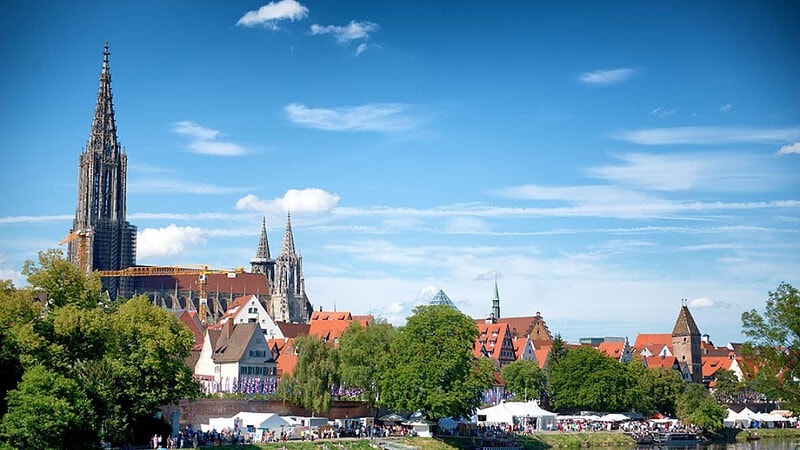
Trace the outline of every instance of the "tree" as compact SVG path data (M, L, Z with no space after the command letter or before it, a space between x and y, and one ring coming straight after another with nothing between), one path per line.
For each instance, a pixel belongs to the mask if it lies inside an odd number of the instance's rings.
M626 365L627 369L633 380L634 384L629 391L632 407L637 411L647 414L654 412L659 412L671 416L675 414L677 400L684 388L684 383L677 371L661 367L655 368L647 368L641 360L635 360Z
M689 383L679 398L677 412L678 416L709 431L716 431L722 428L724 419L728 409L717 404L704 385L695 383Z
M730 403L735 402L738 398L739 394L743 388L743 384L732 370L720 369L715 372L715 386L713 392L713 396L718 402L725 403Z
M483 391L491 387L494 365L486 358L475 359L472 352L478 333L477 327L471 318L454 309L444 305L422 305L415 308L404 327L400 328L391 346L391 358L385 360L378 383L381 404L391 409L423 412L427 418L432 420L444 417L467 417L479 406Z
M501 375L506 391L514 393L516 397L524 401L531 399L540 399L546 386L546 378L543 371L535 361L519 359L508 364L501 369Z
M555 397L556 393L552 383L552 374L554 370L558 365L561 360L565 358L569 350L566 344L559 333L556 334L551 343L551 347L545 362L544 370L547 381L544 395L543 404L548 407L552 408L555 401Z
M15 329L31 322L38 316L40 311L39 304L32 301L33 295L30 291L16 289L10 280L0 280L0 371L3 375L0 379L0 418L6 413L6 396L8 392L16 387L17 383L21 380L24 370L23 366L20 360L20 350L14 338Z
M634 384L631 376L620 362L603 354L593 347L579 347L569 351L552 370L550 380L551 385L555 392L555 398L552 406L557 410L580 409L611 411L626 411L631 409L631 400L628 392Z
M775 291L769 293L763 317L755 309L742 313L743 333L750 339L743 345L743 355L756 363L751 367L745 364L745 369L752 380L751 384L755 390L767 395L771 399L780 400L782 407L800 414L800 295L797 289L786 283L781 283Z
M332 404L331 387L339 381L338 369L339 363L338 350L328 345L316 336L305 335L295 339L294 344L298 357L293 374L279 383L281 397L316 412L328 412Z
M2 433L4 440L17 448L36 449L81 449L98 447L99 441L94 424L96 420L91 402L78 382L60 375L38 364L26 371L17 389L10 391L8 398L9 410L2 419Z
M391 344L394 337L394 327L390 324L383 320L377 320L369 326L363 329L358 322L352 322L339 338L340 371L342 384L351 388L358 388L364 393L362 400L366 401L370 406L374 405L378 396L377 381L379 374L378 369L384 364L383 360L390 355Z
M27 432L36 435L47 433L56 442L69 443L76 431L83 435L80 447L87 448L99 443L100 438L120 443L128 441L143 418L150 418L164 405L200 394L198 386L192 379L192 371L184 363L194 340L192 334L170 313L149 303L146 297L138 297L110 305L101 303L99 277L85 275L64 261L58 251L40 252L39 266L26 262L26 271L29 275L30 290L18 291L7 285L0 286L0 306L9 306L9 310L20 314L13 321L0 312L1 357L9 349L17 352L17 362L24 373L20 387L15 392L14 417L28 417L30 409L23 408L25 402L60 409L60 399L75 399L77 406L85 399L90 403L93 416L88 430L79 429L74 422L66 428L45 421L24 423ZM57 382L58 390L39 390L41 373L58 374ZM40 311L32 299L40 292L44 292L49 300ZM3 438L10 440L12 435L7 428Z

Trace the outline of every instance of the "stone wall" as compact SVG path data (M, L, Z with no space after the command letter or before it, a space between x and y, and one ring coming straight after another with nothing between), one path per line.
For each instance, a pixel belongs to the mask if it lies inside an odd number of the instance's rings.
M171 418L174 411L178 411L180 427L182 429L190 425L197 430L203 423L207 424L210 417L231 417L241 412L275 413L285 416L295 416L308 417L312 416L311 411L285 402L272 400L258 400L236 399L204 398L192 401L182 400L178 405L169 405L162 408L162 413L165 418ZM373 411L362 402L346 401L335 401L327 414L316 414L316 416L324 416L331 420L345 418L352 418L374 416Z

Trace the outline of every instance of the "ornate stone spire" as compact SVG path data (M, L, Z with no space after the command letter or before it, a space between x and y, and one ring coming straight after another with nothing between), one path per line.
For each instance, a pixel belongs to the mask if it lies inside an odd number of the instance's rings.
M262 218L262 228L256 258L270 259L270 253L267 235L266 222L265 218Z
M105 43L103 55L103 63L100 76L96 105L90 138L85 151L92 153L98 153L105 156L112 155L116 156L120 152L121 148L118 141L111 87L111 78L109 66L109 56L108 43Z
M295 247L291 225L291 218L290 213L287 213L287 223L281 250L279 255L296 255Z

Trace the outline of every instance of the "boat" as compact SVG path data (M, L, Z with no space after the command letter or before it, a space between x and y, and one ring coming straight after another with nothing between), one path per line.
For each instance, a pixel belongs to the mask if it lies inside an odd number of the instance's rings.
M688 432L669 432L665 433L659 433L654 438L654 445L660 447L692 447L701 444L704 440L700 435Z
M748 433L747 437L746 435L746 440L749 441L755 441L760 439L760 437L757 432L756 432L752 434Z

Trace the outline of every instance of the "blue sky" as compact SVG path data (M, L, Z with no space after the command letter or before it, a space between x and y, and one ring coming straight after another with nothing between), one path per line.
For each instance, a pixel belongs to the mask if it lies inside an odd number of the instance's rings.
M221 268L245 266L256 251L262 216L266 217L272 254L278 253L289 209L297 247L303 256L307 290L315 307L376 314L398 324L437 287L443 289L463 311L477 318L489 315L495 276L499 284L502 316L542 314L552 330L572 341L588 336L635 336L640 332L670 332L685 297L701 330L719 345L741 340L741 311L763 308L767 294L782 281L800 285L800 6L797 2L504 2L499 6L484 2L240 1L4 2L0 5L0 141L5 176L0 179L0 276L24 285L20 267L40 250L57 247L70 228L77 195L77 158L89 135L104 45L108 41L119 138L128 154L128 220L138 226L139 264L207 264Z

